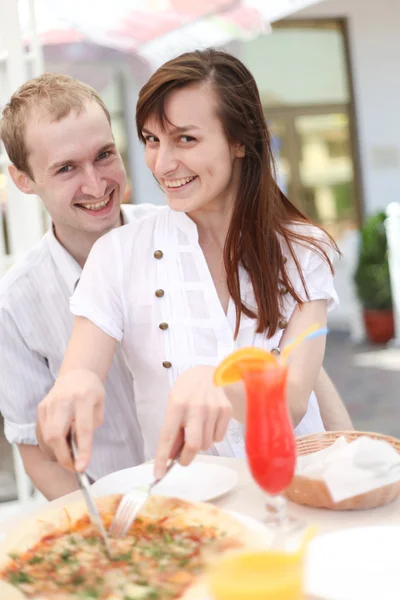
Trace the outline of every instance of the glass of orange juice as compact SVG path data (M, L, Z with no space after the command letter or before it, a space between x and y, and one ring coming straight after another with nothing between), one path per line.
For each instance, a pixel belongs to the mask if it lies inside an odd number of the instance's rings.
M291 553L277 550L256 550L256 551L232 553L216 561L209 571L208 578L208 586L213 600L304 600L304 551L300 551Z

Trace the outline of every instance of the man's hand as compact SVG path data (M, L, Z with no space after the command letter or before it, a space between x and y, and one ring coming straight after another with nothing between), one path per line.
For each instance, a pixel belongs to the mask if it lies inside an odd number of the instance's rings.
M105 392L103 384L98 376L88 369L76 369L63 374L56 380L55 384L43 401L38 405L38 439L40 444L44 444L43 451L47 456L53 454L58 462L65 468L73 469L70 449L66 440L71 427L74 427L79 455L75 468L80 471L84 471L89 463L91 454L94 429L101 425L103 421Z
M158 478L164 475L168 459L172 457L180 441L184 436L184 445L180 459L181 465L189 465L200 450L208 450L212 444L223 440L232 414L232 407L223 390L215 386L213 382L214 367L204 366L198 366L190 369L181 375L170 392L165 421L161 433L155 461L155 477Z

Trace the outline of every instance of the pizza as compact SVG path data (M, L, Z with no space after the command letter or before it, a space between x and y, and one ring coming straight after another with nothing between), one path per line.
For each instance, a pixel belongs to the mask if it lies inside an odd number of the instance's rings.
M26 526L22 535L15 534L0 555L0 592L2 579L7 584L3 587L13 591L0 593L1 600L8 600L16 592L15 597L39 600L203 600L207 595L204 576L208 566L216 556L242 548L255 548L259 543L256 535L232 516L212 505L159 496L152 496L124 539L111 539L112 559L108 558L102 541L95 527L91 523L84 503L72 504ZM98 499L97 504L105 526L109 528L121 497L115 495Z

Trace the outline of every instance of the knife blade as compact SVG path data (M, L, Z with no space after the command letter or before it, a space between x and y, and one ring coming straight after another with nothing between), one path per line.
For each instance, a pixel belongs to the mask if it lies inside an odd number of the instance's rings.
M92 524L96 527L100 534L105 546L109 558L111 558L111 548L107 533L104 525L93 498L90 492L90 483L86 474L75 470L75 474L81 491L84 497ZM76 462L78 455L78 451L74 434L71 430L68 441L70 445L73 462Z

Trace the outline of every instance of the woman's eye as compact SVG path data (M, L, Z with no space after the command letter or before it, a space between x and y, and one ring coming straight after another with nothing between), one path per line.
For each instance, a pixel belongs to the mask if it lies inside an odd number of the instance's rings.
M185 143L185 144L190 142L195 141L195 138L191 136L185 135L181 136L180 135L180 140Z
M146 137L145 135L145 142L156 143L158 140L159 139L155 136L151 135L147 135Z

